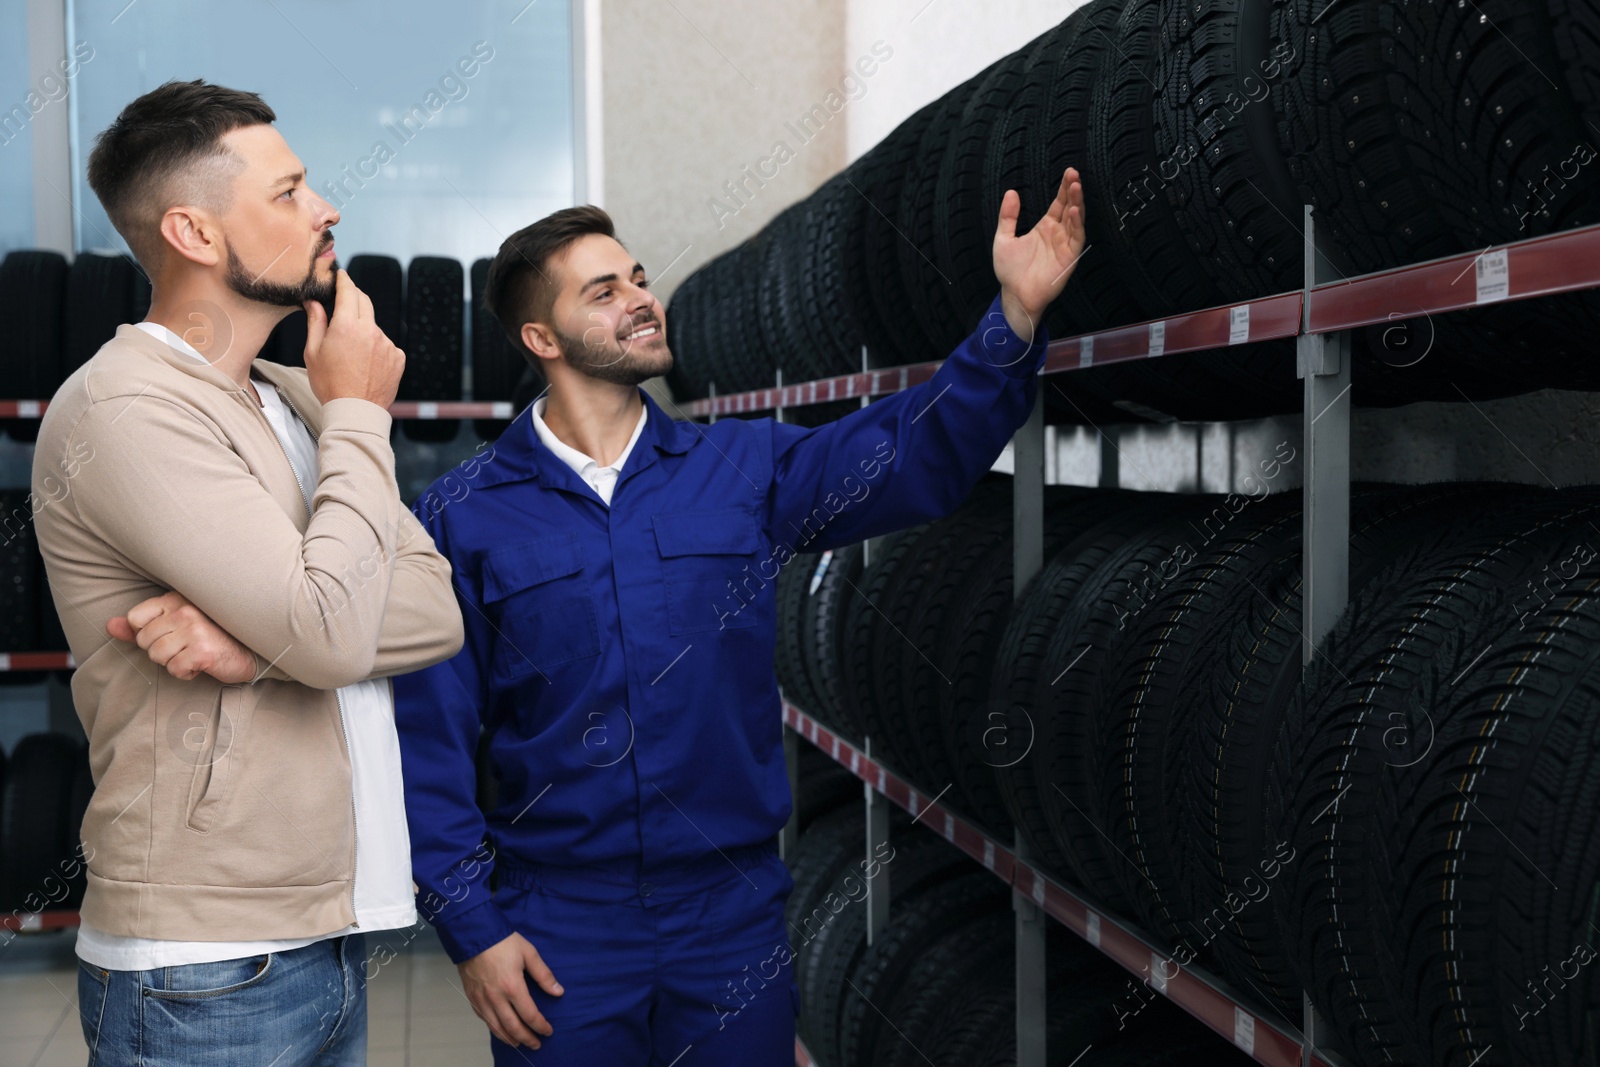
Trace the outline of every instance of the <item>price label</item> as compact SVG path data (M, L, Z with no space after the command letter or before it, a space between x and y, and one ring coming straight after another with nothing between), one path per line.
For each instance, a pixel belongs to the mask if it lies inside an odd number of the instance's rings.
M955 820L951 814L945 813L943 817L943 833L945 838L949 841L954 841L955 831Z
M1164 994L1167 988L1168 976L1165 969L1167 961L1158 953L1152 953L1151 962L1151 984L1156 991Z
M1247 1054L1253 1055L1254 1049L1254 1028L1255 1020L1251 1015L1236 1006L1234 1025L1234 1044Z
M825 575L833 554L832 550L827 550L822 553L814 570L808 589L808 596L815 594Z
M1250 320L1250 304L1230 308L1229 335L1228 345L1233 345L1243 343L1249 340Z
M1086 938L1092 947L1100 948L1101 940L1101 917L1096 913L1091 911L1087 913Z
M38 418L42 409L39 400L22 400L18 402L18 415L22 418Z
M418 404L418 419L431 420L438 418L438 404L435 402L422 402Z
M1507 249L1500 249L1483 254L1476 262L1476 304L1482 304L1504 300L1509 297L1509 255Z
M1043 908L1046 897L1046 883L1043 877L1036 872L1033 877L1032 896L1035 904Z
M912 789L909 793L909 800L908 809L910 814L915 817L919 812L919 795Z
M984 843L983 856L983 863L986 869L993 870L995 858L995 851L993 842L986 840Z
M877 790L881 793L885 792L886 786L886 771L880 766L877 770Z
M852 749L850 753L850 769L853 774L859 774L859 762L860 754L858 750Z
M1149 324L1149 332L1148 353L1150 357L1164 356L1165 346L1166 322L1162 321Z
M1092 367L1094 355L1094 336L1083 337L1080 341L1080 368Z

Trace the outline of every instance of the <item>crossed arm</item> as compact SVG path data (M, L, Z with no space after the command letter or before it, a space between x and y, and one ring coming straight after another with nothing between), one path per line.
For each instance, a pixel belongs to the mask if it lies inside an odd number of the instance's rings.
M137 643L157 666L165 667L173 677L188 681L204 673L225 684L248 684L262 679L293 680L292 676L238 641L178 591L171 591L136 604L124 615L108 620L105 632L114 639ZM390 593L378 639L377 653L370 678L384 677L418 669L437 658L436 647L428 638L437 632L439 619L452 617L453 599L441 614L438 590L449 589L449 564L433 550L431 539L409 512L404 512Z

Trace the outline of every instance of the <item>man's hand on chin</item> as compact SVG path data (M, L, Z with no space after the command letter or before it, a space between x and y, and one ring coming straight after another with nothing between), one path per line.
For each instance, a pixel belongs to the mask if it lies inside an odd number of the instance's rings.
M1035 337L1037 325L1050 303L1060 294L1086 249L1085 213L1082 188L1077 170L1069 167L1064 173L1058 193L1049 209L1025 236L1016 234L1021 199L1015 190L1008 190L1003 198L993 249L994 270L1001 286L1002 310L1013 333L1031 344Z
M172 676L181 680L192 680L203 672L226 684L245 684L255 680L258 673L257 659L252 651L241 644L179 593L170 592L138 603L125 614L107 621L106 630L113 639L137 643L156 665L165 667Z

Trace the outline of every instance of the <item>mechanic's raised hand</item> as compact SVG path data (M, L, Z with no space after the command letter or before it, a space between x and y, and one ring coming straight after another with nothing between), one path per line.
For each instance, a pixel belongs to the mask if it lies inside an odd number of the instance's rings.
M560 996L564 991L531 943L517 932L458 966L467 997L477 1015L486 1022L496 1037L513 1047L526 1046L536 1049L541 1045L539 1036L549 1037L554 1030L539 1011L529 993L526 976L531 976L540 988L551 995Z
M307 338L304 359L311 388L320 403L346 397L364 399L386 408L394 401L404 366L404 355L376 325L372 301L341 268L336 275L335 307L330 319L319 301L306 300Z
M106 627L108 634L117 640L135 642L146 651L152 661L180 680L192 680L203 672L226 684L241 684L255 681L258 663L253 652L241 644L179 593L170 592L138 603L124 615L109 620Z
M1016 234L1021 199L1014 189L1004 194L993 249L994 270L1001 286L1002 309L1013 332L1031 343L1037 325L1047 307L1061 292L1086 248L1085 210L1078 170L1070 167L1065 171L1057 196L1046 213L1025 236Z

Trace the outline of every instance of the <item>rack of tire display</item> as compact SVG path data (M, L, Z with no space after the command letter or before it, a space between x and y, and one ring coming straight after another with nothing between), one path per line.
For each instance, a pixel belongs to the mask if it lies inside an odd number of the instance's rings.
M809 426L928 379L993 298L987 248L1003 190L1019 189L1025 232L1070 164L1083 173L1090 239L1085 262L1044 320L1052 337L1033 420L1012 442L1012 469L944 521L798 559L778 575L778 669L798 777L790 927L802 1004L797 1062L818 1064L1187 1062L1532 1064L1598 1062L1586 1019L1599 1008L1591 893L1600 863L1587 831L1596 790L1597 492L1507 484L1351 485L1351 408L1503 398L1545 388L1594 390L1600 278L1600 10L1568 1L1394 4L1368 0L1092 0L1063 23L920 110L832 180L680 284L669 312L676 393L695 418L775 416ZM1120 425L1302 414L1302 434L1223 497L1045 486L1045 441L1053 426L1092 427L1114 458ZM1173 1002L1222 1039L1195 1045L1149 1002ZM837 795L840 774L868 799L819 816L816 790ZM1301 500L1270 490L1288 464L1300 466ZM881 853L911 844L904 868Z
M1145 996L1164 995L1261 1064L1384 1062L1381 1050L1414 1047L1363 1020L1393 1000L1391 969L1376 932L1427 912L1428 895L1465 881L1425 867L1466 863L1391 847L1382 861L1365 856L1382 825L1416 840L1489 829L1496 817L1468 818L1478 799L1461 793L1460 810L1408 821L1393 794L1362 796L1364 782L1383 766L1409 772L1412 755L1438 735L1462 746L1513 688L1592 686L1600 575L1584 535L1599 537L1600 493L1495 484L1350 485L1349 332L1406 313L1446 314L1493 299L1519 300L1600 286L1600 227L1592 227L1260 300L1051 342L1043 374L1152 358L1148 339L1165 334L1167 355L1213 349L1230 322L1250 321L1249 339L1298 335L1306 376L1307 410L1322 412L1306 427L1304 509L1278 499L1178 497L1045 486L1042 412L1015 438L1013 485L986 485L951 519L881 539L876 576L861 545L803 557L779 592L779 663L789 729L1012 889L1021 912L1035 906L1128 970ZM931 377L938 364L921 364L696 401L691 413L716 416L887 394ZM1483 1031L1504 1033L1551 1002L1590 957L1582 900L1577 921L1524 918L1541 946L1563 935L1575 943L1532 967ZM1273 923L1206 927L1228 898L1227 878L1250 873L1242 854L1260 857L1255 886L1243 880L1237 894L1293 890L1303 943L1273 950ZM820 974L851 974L873 950L865 940L805 972L827 1006L819 1025L841 1026L856 992L826 989ZM1457 752L1385 787L1444 803L1452 774L1488 773ZM1549 704L1550 734L1528 748L1548 763L1595 708L1577 696ZM1004 745L1042 744L1052 730L1050 771L1036 782L1005 780ZM1573 759L1544 807L1572 805L1579 835L1595 768ZM1378 868L1410 866L1417 885L1400 901L1363 900L1354 886ZM1059 776L1079 801L1098 793L1104 821L1044 812L1043 779ZM1250 756L1313 766L1317 775L1276 774L1280 796L1246 796L1260 772L1233 765ZM1058 667L1075 676L1037 721L1007 693L1035 692ZM1195 800L1215 773L1206 820L1178 817L1160 791L1178 777ZM1103 1023L1144 1007L1137 994L1101 972ZM1186 559L1173 532L1181 525L1219 532L1239 514L1248 517ZM885 823L869 798L865 855L911 827ZM1543 651L1561 659L1533 684L1498 680ZM1406 704L1470 671L1471 699ZM1266 807L1291 831L1287 854L1246 817ZM1019 1043L1058 1025L1054 997L1045 1013L1017 1017ZM1390 639L1424 610L1438 614L1432 630L1401 650ZM1354 963L1326 971L1316 986L1295 976L1332 959L1363 934ZM1115 779L1059 760L1076 747L1118 767ZM836 1034L811 1033L829 1052L799 1063L853 1064ZM1089 1031L1111 1039L1119 1028L1079 1025L1076 1043L1037 1062L1070 1062ZM1323 874L1291 879L1294 855L1316 857ZM1476 857L1477 892L1507 891ZM1506 966L1480 931L1476 966ZM1075 699L1096 710L1089 723L1060 722ZM1354 846L1312 829L1319 819L1335 820ZM1176 868L1209 856L1228 877ZM1182 693L1192 668L1209 673L1204 691ZM1112 594L1165 571L1166 577L1120 601ZM1505 811L1533 801L1502 782ZM1476 271L1481 281L1462 299L1450 283ZM860 809L843 835L861 853ZM1340 905L1373 909L1356 919L1331 917ZM1552 911L1577 907L1549 883ZM1594 881L1592 847L1573 866ZM1554 568L1563 576L1558 590L1534 585ZM1442 1027L1434 1048L1455 1049L1451 1029ZM1313 1004L1325 1004L1335 1026L1320 1025ZM1301 990L1315 993L1296 1026ZM1132 637L1118 646L1113 637L1132 619ZM1239 690L1217 707L1218 686ZM1562 1049L1559 1030L1537 1038Z
M480 304L489 261L481 258L469 268L450 258L417 257L406 267L390 256L356 255L346 267L354 281L372 298L378 323L407 351L407 368L398 399L390 408L399 436L432 444L456 438L460 420L472 419L475 436L491 441L543 386ZM141 321L149 309L149 284L129 258L83 252L70 262L55 251L13 251L0 260L0 308L18 331L0 351L0 378L22 398L0 400L0 430L17 441L33 441L50 395L124 323ZM37 931L77 925L84 878L77 835L92 787L86 745L59 733L23 737L9 761L0 758L0 931ZM34 534L31 511L59 499L64 486L46 484L43 502L32 501L28 489L0 489L0 581L6 609L0 613L0 684L33 685L53 671L62 676L75 667L47 585ZM298 312L282 322L265 344L262 357L300 366L305 340L304 314ZM463 401L462 365L471 366L473 401ZM463 299L464 291L471 294L470 331Z

